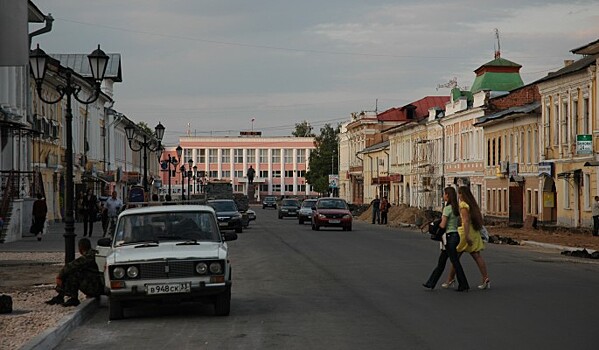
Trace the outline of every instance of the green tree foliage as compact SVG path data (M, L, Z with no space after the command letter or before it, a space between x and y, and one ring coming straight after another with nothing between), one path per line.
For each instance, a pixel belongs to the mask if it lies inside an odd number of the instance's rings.
M312 133L313 128L309 123L308 121L303 121L303 122L295 124L295 131L291 133L293 136L298 137L313 137L315 136L313 132Z
M329 183L328 178L329 174L338 174L338 170L337 166L338 162L338 135L340 131L340 124L335 129L329 124L325 124L320 130L320 135L315 137L315 150L310 154L309 165L310 170L306 174L306 179L316 192L323 194L329 192Z

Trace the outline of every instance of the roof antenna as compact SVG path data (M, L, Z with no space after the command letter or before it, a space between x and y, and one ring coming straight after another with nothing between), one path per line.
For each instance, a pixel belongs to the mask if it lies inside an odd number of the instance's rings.
M496 27L494 30L496 39L497 41L497 45L495 48L494 54L494 58L496 59L500 58L500 50L501 52L500 45L500 40L499 31Z

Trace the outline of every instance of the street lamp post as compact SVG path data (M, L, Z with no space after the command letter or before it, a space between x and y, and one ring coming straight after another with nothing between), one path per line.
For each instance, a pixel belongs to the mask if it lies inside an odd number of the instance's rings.
M193 167L193 183L194 195L197 191L197 167L195 164Z
M189 202L191 199L191 179L193 174L192 172L193 160L190 158L188 161L188 166L189 164L187 175L187 180L188 186L187 185L188 192L187 190L188 197L187 197Z
M144 131L143 136L143 142L137 141L139 148L135 148L133 145L133 140L135 135L136 129L132 124L128 125L125 129L126 135L128 140L129 148L135 152L139 151L143 149L144 176L143 181L144 192L148 192L147 165L147 151L156 152L162 148L161 142L164 135L165 127L159 122L155 129L155 134L151 136L154 136L158 141L157 145L153 140L147 141L147 135Z
M167 159L164 160L163 163L164 164L163 169L166 168L168 169L168 186L169 184L168 195L171 199L172 201L171 186L171 175L172 177L171 170L171 164L176 172L178 161L176 157L173 157L169 154Z
M185 165L181 165L180 169L181 173L181 178L182 196L182 201L185 201L186 197L185 196L185 181L184 179L186 175L186 170Z
M54 88L59 94L58 98L54 100L46 100L42 92L42 86L46 73L48 62L51 61L56 64L56 60L50 58L39 46L30 53L30 67L35 81L37 94L42 101L49 104L56 104L66 96L67 100L65 117L66 125L66 145L65 156L66 168L65 191L65 231L64 235L65 241L65 262L68 263L75 259L75 245L74 210L73 156L72 133L72 98L83 104L89 104L95 102L99 97L101 90L101 85L106 69L109 58L100 48L100 44L88 57L94 84L93 94L86 100L78 98L82 90L80 86L75 82L73 77L74 71L70 68L63 68L59 66L57 73L60 78L64 80L64 85L59 85Z

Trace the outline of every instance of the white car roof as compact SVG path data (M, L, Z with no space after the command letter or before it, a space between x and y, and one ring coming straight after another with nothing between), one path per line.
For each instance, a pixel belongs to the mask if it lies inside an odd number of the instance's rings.
M158 205L156 206L150 206L137 208L133 208L127 209L121 213L121 216L130 215L150 214L154 213L173 212L205 211L216 213L212 207L205 205Z

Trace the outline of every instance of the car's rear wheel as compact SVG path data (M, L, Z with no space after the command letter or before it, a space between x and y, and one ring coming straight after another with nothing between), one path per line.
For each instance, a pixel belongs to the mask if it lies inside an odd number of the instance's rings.
M215 309L215 315L218 316L228 316L230 313L231 293L231 289L230 287L226 289L226 291L216 296L214 307Z
M242 233L243 229L241 226L239 228L238 226L235 230L236 233Z
M351 223L348 227L347 225L347 229L346 227L347 231L352 231L352 226Z
M299 224L302 225L304 224L304 222L302 218L299 219Z
M109 298L109 320L119 320L124 318L123 306L121 301L118 301L113 298Z

